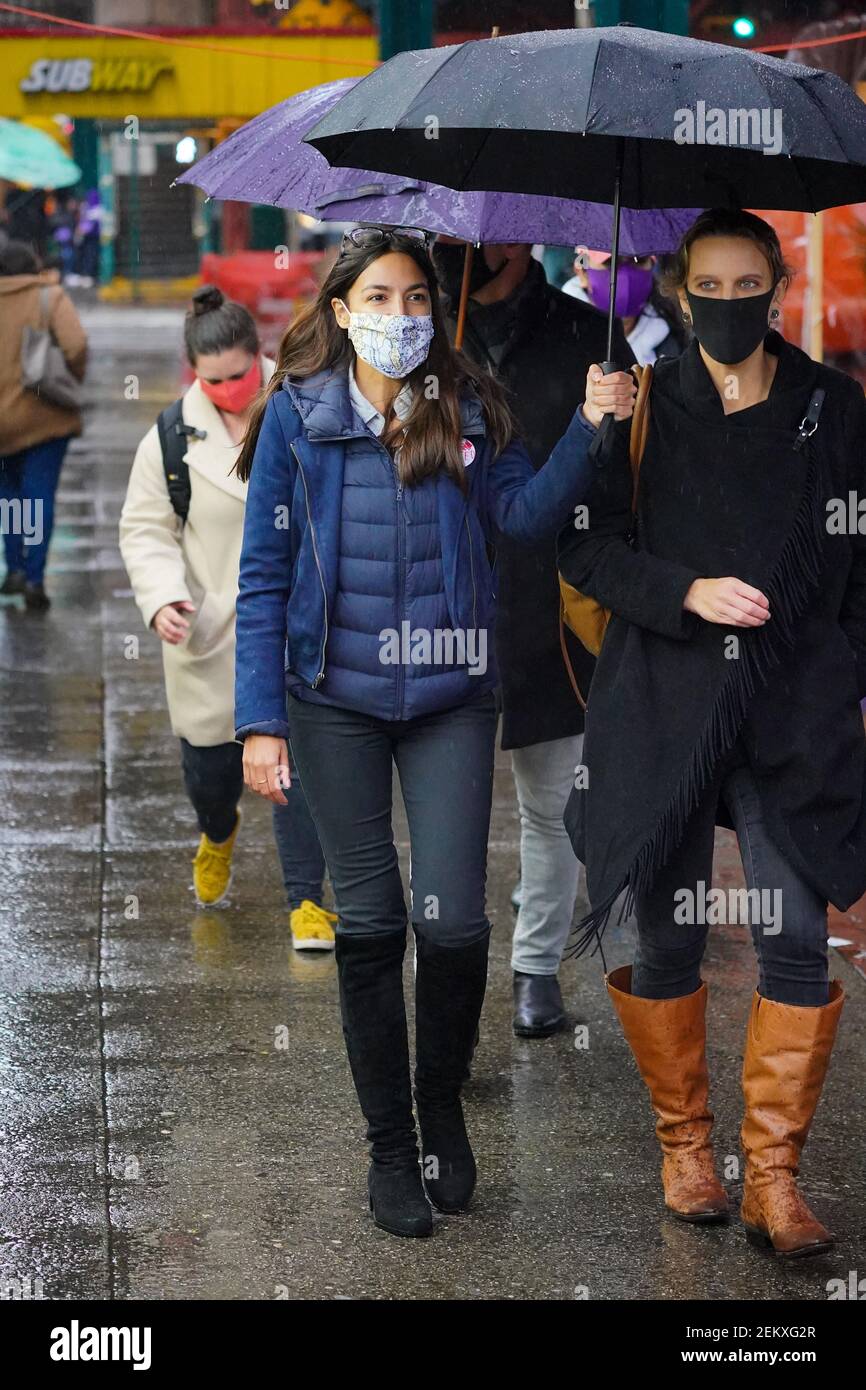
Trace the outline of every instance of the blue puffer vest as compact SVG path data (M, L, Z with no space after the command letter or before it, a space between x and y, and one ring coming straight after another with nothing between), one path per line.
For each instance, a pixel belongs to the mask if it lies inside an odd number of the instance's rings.
M586 455L594 433L578 413L543 469L536 474L522 444L515 440L494 459L479 401L469 394L461 403L468 490L465 495L444 472L412 488L401 488L390 455L352 410L346 372L337 370L297 383L284 382L268 403L257 445L248 490L237 609L236 710L237 737L254 732L287 737L285 686L304 698L336 703L393 721L455 706L495 686L494 642L495 598L488 549L499 530L531 543L558 530L588 489L592 471Z

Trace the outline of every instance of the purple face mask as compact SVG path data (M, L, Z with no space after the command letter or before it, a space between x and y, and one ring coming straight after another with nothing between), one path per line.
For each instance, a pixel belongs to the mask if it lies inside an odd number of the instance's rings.
M653 271L630 264L618 266L615 312L618 317L630 318L639 316L647 301L653 286ZM588 295L595 307L606 313L609 307L610 287L610 270L608 265L601 269L588 268L586 273L589 281Z

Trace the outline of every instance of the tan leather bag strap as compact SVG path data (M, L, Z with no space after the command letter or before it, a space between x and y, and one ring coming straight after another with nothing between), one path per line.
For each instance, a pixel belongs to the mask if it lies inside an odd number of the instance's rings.
M653 365L649 364L638 370L639 385L631 422L629 445L629 456L633 479L632 512L636 514L640 467L645 450L649 426L649 394L653 376ZM559 622L559 637L561 650L567 674L574 693L582 709L586 712L587 706L578 685L568 650L565 633L564 604L560 599Z
M577 682L568 650L565 633L564 612L564 603L560 598L559 625L559 640L564 663L569 680L574 693L581 707L585 712L587 707Z
M649 403L649 395L653 377L653 365L649 364L638 370L639 384L631 424L629 448L629 455L633 479L632 512L636 514L640 467L644 455L648 434L650 420Z

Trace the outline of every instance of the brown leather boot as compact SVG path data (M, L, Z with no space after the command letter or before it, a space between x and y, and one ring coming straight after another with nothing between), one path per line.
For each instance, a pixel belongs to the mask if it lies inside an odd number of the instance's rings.
M676 1217L685 1221L703 1223L724 1220L728 1213L728 1198L715 1173L710 1137L714 1118L708 1106L708 1077L705 1053L706 984L689 996L663 1000L648 999L631 994L631 965L613 970L606 978L607 988L648 1091L657 1117L656 1133L663 1152L662 1175L666 1205Z
M827 1006L803 1007L781 1004L754 994L748 1028L742 1080L746 1108L741 1133L746 1165L741 1215L750 1243L771 1246L779 1256L800 1257L820 1254L832 1249L834 1238L814 1216L796 1185L799 1160L822 1089L845 995L838 982L832 982Z

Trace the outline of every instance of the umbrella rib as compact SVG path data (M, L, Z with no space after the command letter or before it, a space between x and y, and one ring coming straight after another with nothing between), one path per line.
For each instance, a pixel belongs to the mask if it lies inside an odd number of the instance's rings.
M462 50L470 42L479 42L476 40L472 41L465 41L459 45L455 46L454 50L425 81L411 99L410 105L414 105L420 98L428 86L441 74L444 69ZM405 110L399 119L403 119L406 113ZM362 79L358 85L361 86L366 79ZM390 129L397 129L396 124ZM384 69L380 68L379 73ZM370 74L371 77L376 74Z
M477 164L493 132L489 127L483 132L483 137L474 154L468 167L464 172L462 176L463 183L470 176L473 169ZM457 191L462 191L469 192L474 191L465 188Z

